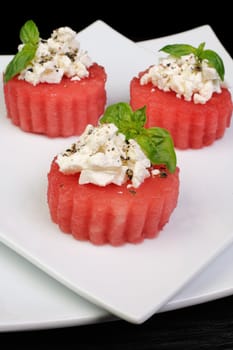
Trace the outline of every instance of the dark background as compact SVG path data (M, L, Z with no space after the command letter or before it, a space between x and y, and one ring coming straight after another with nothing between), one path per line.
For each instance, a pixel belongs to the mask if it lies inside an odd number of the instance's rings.
M232 50L232 12L229 5L225 4L224 0L216 6L211 2L207 2L207 6L203 1L185 2L179 1L145 0L133 2L129 2L120 0L115 2L111 1L88 1L86 0L73 2L69 1L57 2L50 1L44 2L18 2L13 4L6 0L4 6L4 10L1 14L0 29L1 36L0 47L0 54L15 54L19 41L19 31L22 25L29 19L34 20L38 27L42 38L47 39L50 35L53 29L63 26L70 26L74 31L79 31L96 20L101 19L118 31L132 40L137 41L145 40L173 34L200 26L205 24L209 24L215 32L220 40L230 53ZM10 19L13 14L14 19Z
M229 53L233 56L232 21L232 12L229 5L223 1L216 4L200 1L188 2L175 1L171 2L165 1L151 1L143 1L139 4L118 1L114 2L72 2L24 2L12 3L6 1L1 14L0 29L0 54L15 54L19 43L19 30L26 20L31 19L35 21L38 27L42 38L48 38L53 29L63 26L69 26L77 32L96 20L101 19L127 37L135 41L146 40L176 33L194 28L202 25L209 24ZM61 329L30 331L0 334L0 343L3 349L11 348L12 343L16 342L15 348L29 348L33 349L43 344L50 344L51 348L76 349L119 349L123 350L168 349L186 350L197 349L233 349L233 297L227 297L219 300L187 308L154 315L151 319L141 325L133 325L123 321L116 321L91 325L72 327Z

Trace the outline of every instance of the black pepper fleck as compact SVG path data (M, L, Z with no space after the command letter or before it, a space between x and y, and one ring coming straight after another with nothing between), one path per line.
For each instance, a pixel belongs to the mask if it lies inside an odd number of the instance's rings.
M132 180L133 176L133 170L128 168L126 171L126 174L129 180Z
M163 171L162 172L161 171L159 176L162 178L166 178L167 177L167 173Z
M129 189L129 191L132 195L136 195L136 191L133 189Z

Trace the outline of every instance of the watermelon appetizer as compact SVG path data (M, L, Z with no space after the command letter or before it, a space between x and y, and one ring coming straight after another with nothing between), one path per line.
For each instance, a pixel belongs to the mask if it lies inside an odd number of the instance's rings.
M48 205L52 221L58 225L61 231L72 234L75 239L83 241L89 241L96 245L109 244L113 246L119 246L125 243L140 243L146 238L156 237L166 224L177 205L179 190L179 169L176 163L176 156L172 139L169 132L162 128L155 127L146 129L144 125L146 120L145 107L133 112L129 104L121 102L108 107L96 126L89 124L76 142L64 151L54 157L48 175L48 186L47 195Z
M68 27L63 27L56 29L48 40L41 39L36 24L30 19L23 26L20 31L20 38L22 42L17 53L7 66L4 75L4 93L7 115L16 126L20 127L22 131L46 135L50 137L65 137L82 133L88 123L95 124L104 111L106 100L106 94L105 85L107 77L104 67L92 61L86 52L79 49L80 45L75 31Z
M231 94L224 81L224 77L225 71L223 62L220 56L215 52L211 50L204 50L205 43L201 43L198 48L184 44L167 45L159 51L163 51L169 55L160 59L158 64L150 67L133 78L130 83L130 104L134 110L146 106L147 123L146 126L150 127L155 125L165 128L170 131L175 147L182 149L199 149L205 146L211 145L215 140L222 138L225 132L226 128L230 126L233 107Z

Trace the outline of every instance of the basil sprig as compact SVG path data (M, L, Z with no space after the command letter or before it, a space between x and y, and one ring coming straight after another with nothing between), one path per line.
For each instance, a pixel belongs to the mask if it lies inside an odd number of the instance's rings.
M22 49L17 53L9 63L6 68L4 75L4 82L7 82L24 69L25 69L35 56L39 41L39 33L38 29L36 25L32 20L28 20L22 27L20 31L20 39L24 45Z
M139 109L134 112L128 103L121 102L112 105L107 108L103 116L100 120L100 123L114 123L117 127L120 133L124 134L127 140L134 139L140 146L146 155L150 160L152 164L164 164L172 174L176 170L176 155L172 138L169 132L165 129L157 127L147 128L143 128L146 121L145 107Z
M205 59L206 59L208 63L211 67L215 68L218 73L220 78L223 82L224 79L225 71L223 60L221 58L215 51L211 50L204 50L205 45L205 41L196 48L190 45L182 44L167 45L160 49L159 51L163 51L175 57L179 57L190 54L194 54L200 62Z

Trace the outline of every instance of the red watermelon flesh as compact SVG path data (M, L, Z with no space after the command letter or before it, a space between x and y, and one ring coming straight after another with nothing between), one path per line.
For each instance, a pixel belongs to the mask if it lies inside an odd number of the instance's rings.
M115 246L119 246L126 242L134 243L138 243L142 241L146 238L152 238L158 235L159 232L169 220L172 213L177 204L179 189L179 169L177 168L175 174L169 174L165 177L156 176L148 178L136 189L131 187L127 189L127 184L120 186L112 184L102 187L91 184L81 185L78 184L79 174L66 175L60 171L55 159L52 163L48 176L48 193L47 191L48 204L52 220L57 224L63 232L70 233L78 240L88 240L97 245L108 244Z
M89 77L76 82L64 76L60 84L55 84L41 83L35 86L23 80L20 80L16 77L4 84L4 93L7 112L7 115L12 121L16 125L26 132L45 134L50 137L78 135L83 132L87 124L96 124L99 118L103 113L106 102L106 93L105 89L106 75L105 71L103 67L95 63L89 69Z
M192 148L195 149L210 145L217 139L221 138L224 134L226 128L230 126L233 107L232 102L231 95L228 89L223 88L221 94L214 93L211 99L206 104L195 104L192 102L186 101L182 98L177 98L175 92L165 92L157 88L150 83L143 85L140 84L140 78L134 77L130 84L130 103L134 111L146 105L147 127L158 126L169 130L173 138L175 147L182 149Z

